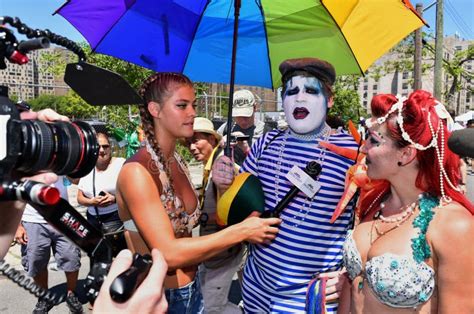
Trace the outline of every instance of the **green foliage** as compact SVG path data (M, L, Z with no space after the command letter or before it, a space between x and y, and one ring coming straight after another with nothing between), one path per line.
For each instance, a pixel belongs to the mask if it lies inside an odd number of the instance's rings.
M19 96L15 94L10 94L9 97L12 102L15 103L19 100Z
M42 53L40 56L40 62L42 65L39 70L42 73L52 73L56 77L63 77L67 63L67 56L71 56L73 54L70 52L64 52L66 51L61 52L57 50L52 50Z
M81 98L75 93L71 91L67 95L63 96L47 95L41 95L35 99L28 102L32 107L36 111L47 108L51 108L63 115L65 115L72 119L84 119L94 117L96 116L98 111L97 107L92 106L88 104Z
M443 60L443 67L448 75L452 77L453 79L450 86L446 90L444 95L448 102L448 103L453 102L456 93L459 93L463 88L462 79L470 81L470 80L474 79L474 72L466 70L463 66L468 61L474 60L474 45L470 45L466 50L461 51L457 51L454 56L451 60ZM472 92L472 87L466 87L465 90ZM455 111L459 113L460 107L459 109L460 104L458 104Z
M349 120L351 120L356 123L358 122L360 117L365 114L365 113L360 103L360 99L357 90L358 85L360 76L356 75L350 75L346 76L338 76L334 85L334 103L333 107L329 111L328 116L335 116L340 118L347 124Z
M178 141L176 145L176 151L179 155L183 157L184 160L188 163L189 163L194 160L194 158L189 149Z

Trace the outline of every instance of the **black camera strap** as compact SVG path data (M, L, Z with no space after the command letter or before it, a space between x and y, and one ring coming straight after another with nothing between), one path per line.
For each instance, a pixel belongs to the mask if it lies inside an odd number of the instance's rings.
M92 183L93 187L93 197L95 198L96 196L95 178L96 176L96 167L94 167L93 170L93 179ZM94 205L95 212L97 220L102 227L103 223L100 219L99 211L97 207L97 206Z

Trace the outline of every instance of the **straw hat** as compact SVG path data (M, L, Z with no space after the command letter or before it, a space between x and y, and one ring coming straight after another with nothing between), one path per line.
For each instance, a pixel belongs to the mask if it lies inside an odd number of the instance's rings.
M208 119L201 117L196 117L194 120L193 128L194 132L200 132L210 134L214 136L217 140L219 142L221 138L221 135L217 133L214 129L214 126L212 122Z

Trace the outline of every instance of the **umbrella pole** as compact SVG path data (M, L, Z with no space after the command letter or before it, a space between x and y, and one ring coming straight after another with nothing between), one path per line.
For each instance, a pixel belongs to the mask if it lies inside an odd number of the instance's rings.
M234 92L235 76L236 57L237 49L238 29L239 23L239 19L241 4L241 0L234 0L234 22L233 41L231 63L231 74L230 81L228 109L227 121L227 125L226 144L224 149L224 153L227 157L231 158L231 140L232 116L233 96Z

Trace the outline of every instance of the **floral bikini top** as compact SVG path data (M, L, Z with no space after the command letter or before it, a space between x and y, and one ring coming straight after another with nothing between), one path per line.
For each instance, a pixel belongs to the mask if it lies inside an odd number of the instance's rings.
M161 163L152 148L151 148L147 142L146 148L155 164L152 166L158 168L159 172L159 179L163 187L161 195L160 194L161 201L167 213L173 227L174 233L177 238L181 237L186 234L190 234L193 228L198 224L201 213L199 200L196 191L194 191L197 202L197 206L193 213L189 214L186 211L182 200L174 194L171 188L169 179ZM191 187L194 187L190 177L189 171L185 165L184 162L179 154L175 152L173 158L177 161L180 168L185 174ZM139 232L133 220L130 219L124 222L125 229L132 231Z
M434 214L432 209L438 205L438 199L425 195L420 201L419 205L420 209L420 213L413 222L414 228L419 228L418 237L412 239L412 256L400 255L389 253L374 257L367 261L365 265L365 271L363 270L362 259L352 235L352 231L348 232L344 245L343 260L349 276L351 280L362 274L367 281L369 286L379 301L389 306L397 308L415 308L425 302L432 296L435 285L435 271L427 264L423 261L431 256L431 252L428 244L426 241L426 232L429 224ZM362 282L358 285L361 289L363 283Z

